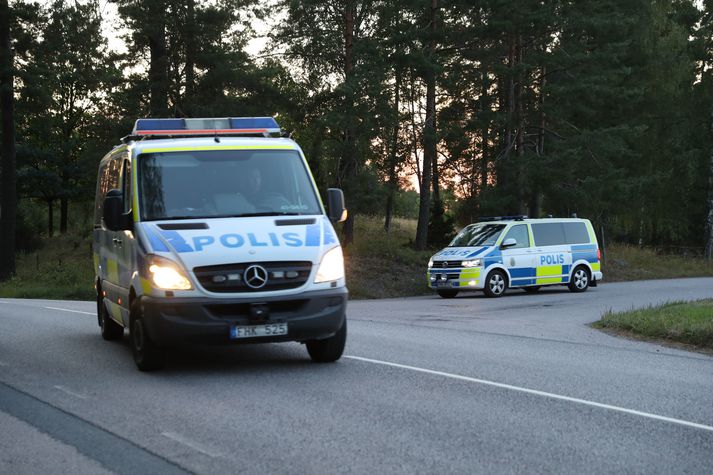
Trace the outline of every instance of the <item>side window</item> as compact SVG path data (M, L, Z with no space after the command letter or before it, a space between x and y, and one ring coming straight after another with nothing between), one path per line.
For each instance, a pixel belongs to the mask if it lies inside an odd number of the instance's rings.
M508 249L525 248L529 247L529 233L526 224L521 224L512 226L504 238L503 241L507 239L512 238L516 240L517 244Z
M95 197L95 210L94 221L95 227L100 227L103 213L103 202L107 190L105 182L106 182L105 176L106 176L107 163L103 162L100 166L97 178L96 192Z
M123 162L122 179L122 183L123 207L123 212L127 213L131 211L132 205L132 196L131 164L129 160L125 159Z
M567 244L585 244L590 242L589 235L584 222L574 222L572 223L564 223L564 227L566 238Z
M538 223L531 225L532 227L535 243L538 246L562 245L566 243L563 223Z

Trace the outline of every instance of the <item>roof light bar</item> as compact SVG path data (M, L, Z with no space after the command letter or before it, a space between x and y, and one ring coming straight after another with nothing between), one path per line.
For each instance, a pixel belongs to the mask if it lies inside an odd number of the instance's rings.
M243 118L206 118L184 119L137 119L131 135L138 136L180 136L219 135L246 135L280 133L281 129L273 117L247 117Z

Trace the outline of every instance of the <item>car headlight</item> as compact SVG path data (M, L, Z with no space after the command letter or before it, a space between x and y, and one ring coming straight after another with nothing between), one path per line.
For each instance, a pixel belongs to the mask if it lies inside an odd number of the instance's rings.
M434 263L433 258L430 258L428 262L428 268L432 268Z
M341 247L337 246L326 253L323 257L318 269L314 283L320 283L338 280L344 277L344 262Z
M192 287L191 283L180 269L178 265L171 260L156 256L150 258L148 268L152 284L157 288L163 290L190 290Z
M478 267L482 265L482 259L472 259L470 260L466 260L462 261L462 267L469 268L474 267Z

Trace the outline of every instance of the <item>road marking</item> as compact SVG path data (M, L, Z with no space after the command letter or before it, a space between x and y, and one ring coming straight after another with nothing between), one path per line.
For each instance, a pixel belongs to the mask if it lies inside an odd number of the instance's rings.
M65 393L78 398L83 399L87 399L87 396L77 393L59 385L56 385L53 387Z
M83 314L95 316L97 314L94 312L89 312L79 311L61 308L53 307L43 307L47 309L58 310L68 312Z
M209 456L213 458L220 457L221 454L215 452L201 444L191 440L179 434L171 432L162 432L161 435L188 447L205 455Z
M10 302L2 301L0 301L0 304L10 304Z
M345 358L402 369L464 381L530 394L595 407L638 416L655 420L662 421L702 430L713 432L713 426L706 425L674 418L654 414L596 402L532 389L486 380L433 370L390 362L355 356L350 356L344 355Z

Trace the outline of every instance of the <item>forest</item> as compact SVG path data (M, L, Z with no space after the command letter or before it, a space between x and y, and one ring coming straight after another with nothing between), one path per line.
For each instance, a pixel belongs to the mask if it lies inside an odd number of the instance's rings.
M354 241L354 223L362 216L380 216L387 231L395 215L419 220L411 245L419 250L445 245L458 228L486 215L585 216L610 240L624 243L697 249L709 259L713 251L713 0L269 0L261 3L254 0L3 0L0 4L0 88L2 195L0 279L12 274L11 254L29 246L38 235L52 236L82 222L73 216L92 211L98 161L143 117L205 117L272 116L301 145L320 189L342 187L350 214L341 231L344 246Z

